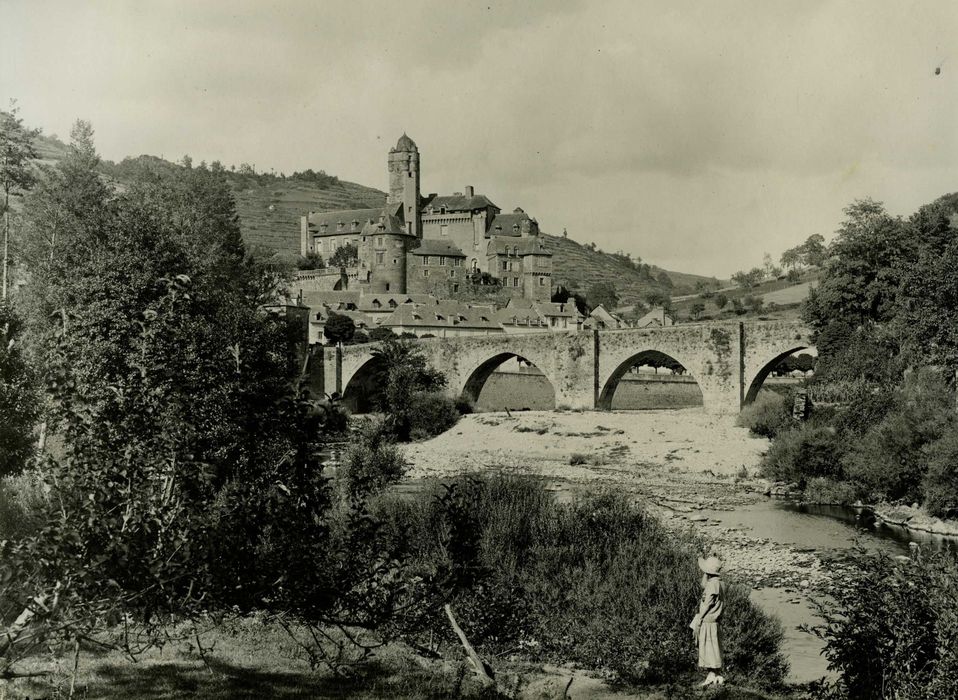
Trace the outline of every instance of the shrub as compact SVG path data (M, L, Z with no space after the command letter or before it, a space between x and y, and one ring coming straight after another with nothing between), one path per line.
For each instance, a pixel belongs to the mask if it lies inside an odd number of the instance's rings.
M842 478L841 456L843 449L842 442L833 430L826 427L804 424L799 427L779 434L763 459L762 468L765 476L773 479L798 482L803 488L809 479L815 477Z
M588 458L586 455L579 453L573 453L570 457L569 462L570 466L582 465L588 463Z
M949 431L942 437L928 446L926 450L927 469L922 486L925 507L931 515L939 517L958 517L958 434Z
M818 608L824 624L812 630L825 642L824 653L831 669L839 673L839 679L821 694L825 697L870 700L884 698L957 698L955 679L958 675L958 613L953 602L958 598L958 561L953 554L944 552L901 563L883 554L876 555L858 549L847 558L848 573L833 580Z
M460 477L416 504L393 497L380 503L378 517L416 553L420 579L438 581L434 601L420 608L427 613L405 629L412 642L421 645L431 632L455 643L437 611L442 602L450 601L471 641L487 656L523 647L538 661L571 662L610 672L617 680L632 683L671 681L695 668L696 653L688 628L701 593L692 540L676 538L625 496L610 492L579 498L569 504L558 504L537 478L510 474ZM726 664L731 674L768 687L781 683L787 666L779 650L782 628L748 601L748 590L729 581L723 624Z
M456 401L440 392L415 392L409 407L410 423L410 437L414 440L426 439L442 433L454 426L460 418L460 412Z
M856 502L862 495L855 485L847 482L838 481L824 477L814 477L808 480L804 493L804 499L810 502L828 504L851 504Z
M918 500L921 496L921 487L926 469L924 449L940 437L953 421L953 410L936 405L935 401L916 400L898 408L865 433L853 444L843 463L847 477L856 481L875 498Z
M465 395L459 395L455 400L455 406L460 415L466 415L474 413L476 410L475 402L469 397Z
M391 436L387 427L383 421L374 419L364 426L347 446L343 454L337 474L341 494L349 498L362 498L376 492L389 485L399 481L408 469L408 465L397 446L391 442Z
M764 437L773 438L781 431L789 427L791 420L788 411L790 407L786 402L785 397L778 393L766 390L761 390L752 403L744 407L738 417L737 424L750 430L753 434Z

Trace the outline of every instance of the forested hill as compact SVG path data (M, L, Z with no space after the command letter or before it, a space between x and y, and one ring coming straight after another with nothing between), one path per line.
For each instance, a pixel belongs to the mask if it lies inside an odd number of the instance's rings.
M385 202L385 193L376 189L345 181L323 172L308 171L288 176L256 172L246 164L223 168L235 196L244 238L248 245L272 249L292 257L299 253L300 218L305 212L380 206ZM584 292L596 282L612 282L619 294L621 305L632 305L652 290L675 294L691 293L697 282L710 278L669 271L664 278L662 269L616 254L609 254L567 238L542 234L553 254L554 284ZM131 181L141 169L176 169L184 166L153 156L142 155L123 159L117 163L105 160L101 164L102 173L120 188ZM68 147L54 136L41 135L36 142L41 159L48 164L66 156Z

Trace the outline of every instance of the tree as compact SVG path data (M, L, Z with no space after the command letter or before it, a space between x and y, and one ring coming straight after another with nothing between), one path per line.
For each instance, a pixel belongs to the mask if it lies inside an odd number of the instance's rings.
M396 336L389 328L378 326L369 331L369 338L371 342L379 342L390 339L394 339Z
M758 285L762 280L764 276L764 271L760 268L753 268L747 272L743 271L736 272L731 278L733 282L743 289L749 289Z
M33 453L35 443L33 432L39 413L38 406L39 399L33 371L23 354L21 340L22 322L6 302L0 302L0 415L3 419L0 423L0 477L20 472Z
M355 334L356 328L353 320L347 316L330 312L329 316L323 330L324 335L332 344L344 344L349 342Z
M336 249L329 261L330 267L350 267L355 266L358 262L358 250L356 246L348 243Z
M9 242L10 236L10 196L15 195L27 190L33 185L35 178L30 166L30 161L38 156L34 143L40 129L26 129L18 115L18 108L13 104L9 112L0 110L0 185L3 191L4 236L2 282L2 299L6 299L8 291Z
M799 248L802 265L816 267L820 266L824 263L826 255L826 248L823 235L817 234L812 234Z
M720 292L715 295L713 302L719 310L723 309L728 303L728 298L725 294Z
M670 277L666 271L661 270L656 277L657 282L665 289L670 290L672 289L674 285Z
M446 384L446 380L442 373L429 366L422 351L406 338L390 338L382 341L381 345L373 351L379 370L379 385L384 387L382 408L387 415L390 426L399 441L409 441L413 417L412 414L417 394L433 392L443 388Z
M650 307L655 308L661 307L666 309L670 304L670 296L664 292L659 290L650 290L643 297L646 302Z
M601 281L593 284L586 292L586 299L591 310L601 305L608 310L612 310L618 305L619 297L614 284L610 282Z
M562 285L558 285L551 298L551 302L565 304L571 299L575 305L578 312L584 316L588 314L590 309L586 297L580 293L575 291L571 291Z
M698 320L702 315L704 313L705 307L704 303L700 302L694 302L690 307L689 311L691 320Z
M322 257L317 251L308 251L306 255L298 258L296 265L299 270L315 270L324 269L326 266Z

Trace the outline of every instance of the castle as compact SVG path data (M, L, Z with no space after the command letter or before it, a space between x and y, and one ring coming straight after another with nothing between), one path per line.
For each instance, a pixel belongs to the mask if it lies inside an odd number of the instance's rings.
M414 141L404 134L388 154L389 192L385 207L309 213L301 218L301 254L315 253L328 260L336 250L348 244L357 248L358 262L355 267L313 276L316 281L329 280L329 289L398 294L422 293L441 298L468 296L469 290L495 277L509 296L549 302L552 294L552 256L539 237L538 222L519 208L506 215L484 195L474 193L472 185L452 195L429 194L423 198L420 189L420 153Z

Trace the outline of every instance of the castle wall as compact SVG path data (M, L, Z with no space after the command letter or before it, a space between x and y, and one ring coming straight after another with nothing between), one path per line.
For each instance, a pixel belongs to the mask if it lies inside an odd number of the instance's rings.
M407 277L407 258L405 244L405 236L386 233L363 236L360 245L360 258L366 268L370 271L369 282L369 291L375 293L404 293L408 292Z
M465 266L471 268L471 260L476 259L479 271L487 271L486 251L487 243L485 236L485 214L474 216L465 212L457 212L453 214L426 214L422 216L423 238L447 241L452 242L467 256ZM445 226L445 235L442 234Z
M445 265L439 265L439 256L432 255L428 256L417 255L410 253L406 257L407 283L406 292L430 294L438 298L455 298L461 293L465 286L465 278L468 271L465 261L461 258L445 257ZM423 263L426 258L430 261L428 265Z

